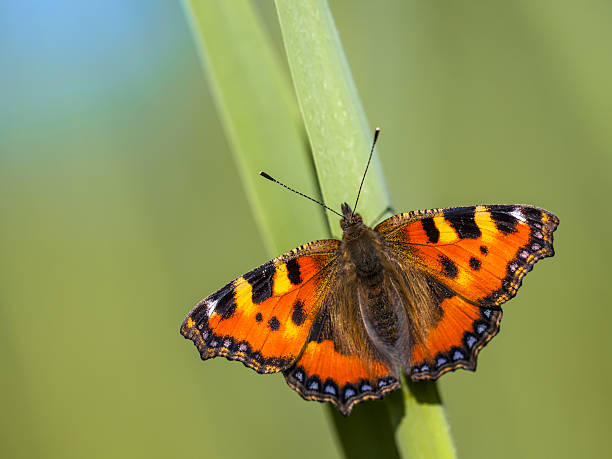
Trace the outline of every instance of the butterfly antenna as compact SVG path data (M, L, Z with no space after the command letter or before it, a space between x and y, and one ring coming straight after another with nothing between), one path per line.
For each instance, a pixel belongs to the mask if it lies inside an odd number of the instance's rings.
M316 203L320 205L326 209L332 212L341 217L343 217L343 215L332 209L327 206L321 202L290 187L275 179L265 172L262 171L258 174L265 178L280 185L289 190Z
M368 161L363 175L357 196L355 204L353 207L353 214L355 213L357 205L360 195L365 178L366 174L368 170L376 143L381 130L380 127L376 127L373 141L370 152Z

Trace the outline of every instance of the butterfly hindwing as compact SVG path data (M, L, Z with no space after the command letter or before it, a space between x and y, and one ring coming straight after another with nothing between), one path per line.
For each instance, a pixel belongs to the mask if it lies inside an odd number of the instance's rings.
M428 276L431 284L444 286L428 294L437 296L441 312L435 324L422 331L423 338L411 347L410 373L413 379L434 379L447 371L458 368L475 369L477 353L498 331L502 313L500 305L515 295L525 275L539 259L553 255L552 234L558 223L558 219L545 210L525 205L490 205L428 210L399 214L384 221L374 229L383 235L389 253L400 266L415 267Z
M272 373L288 368L298 357L309 335L313 322L317 316L329 267L335 259L338 240L321 240L300 247L262 265L230 283L197 304L184 321L180 330L184 337L193 341L203 360L221 355L231 360L238 360L259 373Z
M474 305L457 295L450 295L442 299L440 306L442 313L435 326L429 330L423 342L414 343L411 349L409 374L413 380L426 379L435 379L448 371L461 368L475 371L478 352L497 334L502 316L502 310L498 307L483 308Z
M342 336L333 327L331 317L328 310L324 310L313 326L313 330L301 355L294 365L285 371L285 377L289 385L306 400L328 401L335 405L344 415L348 415L354 406L359 402L370 399L380 399L385 394L400 387L398 378L381 359L376 357L368 342L363 343L362 352L356 353L350 351L351 347L344 343Z

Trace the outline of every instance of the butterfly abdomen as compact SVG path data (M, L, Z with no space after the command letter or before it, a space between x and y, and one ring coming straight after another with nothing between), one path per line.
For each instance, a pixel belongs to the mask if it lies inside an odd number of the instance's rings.
M367 309L369 313L369 318L379 338L385 345L392 346L397 342L400 333L399 326L399 320L384 290L381 288L376 291L369 290L368 294L367 303Z

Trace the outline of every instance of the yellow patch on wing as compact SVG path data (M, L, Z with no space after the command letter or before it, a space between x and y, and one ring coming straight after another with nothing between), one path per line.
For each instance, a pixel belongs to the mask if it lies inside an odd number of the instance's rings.
M275 274L273 280L273 296L280 296L286 293L295 288L289 279L288 274L287 266L285 262L275 262L275 269L276 267Z
M250 283L242 277L234 281L234 295L237 306L237 308L243 315L254 316L256 313L257 306L253 303L252 296L252 287Z
M494 222L491 217L490 213L485 206L476 206L474 216L474 220L478 227L481 231L481 236L478 241L482 244L487 244L493 242L497 239L496 233L499 233Z
M433 218L434 223L439 232L439 239L438 243L442 244L446 244L454 242L458 240L458 236L456 232L442 214L434 217Z

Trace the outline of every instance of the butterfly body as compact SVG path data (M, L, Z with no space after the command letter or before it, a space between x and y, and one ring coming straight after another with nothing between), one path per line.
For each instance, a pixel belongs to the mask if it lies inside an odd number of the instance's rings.
M337 331L339 342L344 343L349 354L366 354L371 358L384 361L392 371L393 376L399 380L402 363L407 357L404 351L408 349L407 319L401 296L393 284L397 284L385 247L385 243L381 235L364 224L360 215L353 213L348 204L344 203L342 209L344 216L340 223L343 233L343 239L339 245L337 262L341 267L336 281L342 296L336 301L330 302L329 313L332 319L332 328ZM343 333L347 323L355 324L348 333Z
M543 209L522 205L473 206L411 212L393 216L371 229L344 203L342 207L342 240L321 240L304 245L276 258L233 281L197 304L182 324L181 333L196 344L202 359L220 356L239 361L261 373L283 372L288 384L307 400L330 401L344 414L348 414L356 403L377 398L399 387L402 371L414 380L435 379L448 371L460 368L474 370L478 351L498 332L502 314L500 305L515 295L524 276L540 258L554 255L551 238L559 219Z

